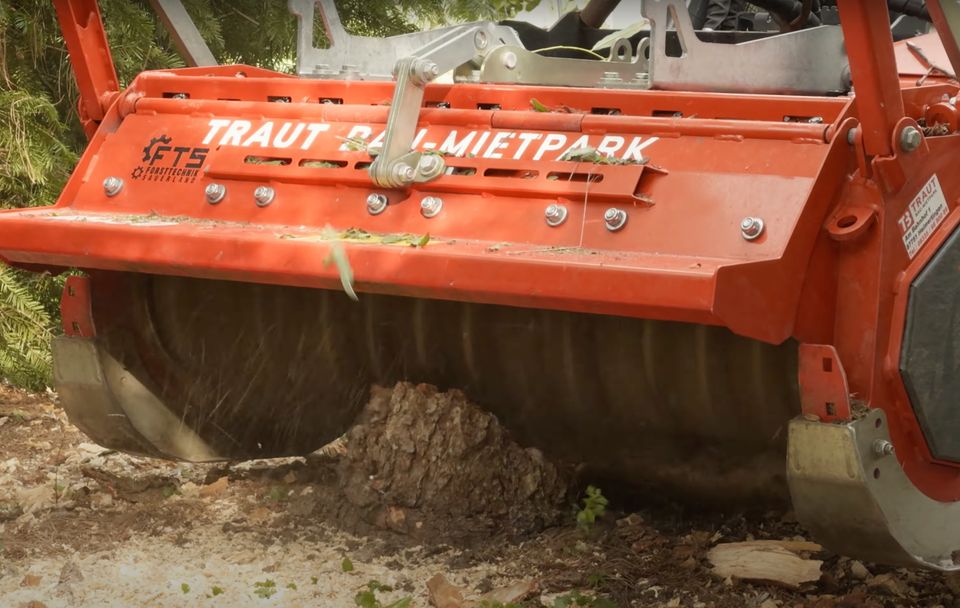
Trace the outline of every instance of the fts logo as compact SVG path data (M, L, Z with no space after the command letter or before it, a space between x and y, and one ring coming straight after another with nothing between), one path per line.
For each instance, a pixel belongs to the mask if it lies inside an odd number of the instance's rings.
M145 181L191 183L196 180L209 152L209 148L172 145L172 139L165 134L151 139L149 143L144 147L140 165L134 168L131 174L132 179Z

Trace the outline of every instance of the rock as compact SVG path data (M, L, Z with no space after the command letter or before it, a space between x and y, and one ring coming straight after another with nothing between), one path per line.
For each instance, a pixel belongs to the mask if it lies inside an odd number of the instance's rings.
M893 573L886 573L875 576L867 581L868 587L879 590L896 597L909 597L912 593L910 587Z
M20 583L20 587L37 587L41 583L42 577L38 575L30 574L25 575Z
M850 573L851 577L857 580L866 580L872 575L862 562L856 560L851 562L850 567Z
M47 608L45 604L39 601L33 600L21 605L21 608Z
M222 495L227 489L229 483L229 479L227 476L223 476L208 485L201 486L198 491L199 496L203 498L213 498Z
M462 591L457 587L448 582L442 574L438 574L427 581L430 604L436 608L462 608L464 601Z
M819 581L823 561L803 558L797 553L804 552L817 552L823 549L815 543L803 541L752 541L717 545L706 554L713 567L713 575L725 580L733 578L754 582L776 583L797 590L802 584Z

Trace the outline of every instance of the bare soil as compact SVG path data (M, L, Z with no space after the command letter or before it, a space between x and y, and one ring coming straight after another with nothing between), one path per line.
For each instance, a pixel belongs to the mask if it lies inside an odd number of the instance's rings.
M111 452L93 443L67 421L52 394L37 396L0 385L0 607L121 606L390 606L431 606L426 582L440 573L468 598L517 583L535 590L517 606L817 607L960 606L958 582L940 575L863 564L822 551L813 556L824 561L821 579L795 590L768 584L753 584L715 576L706 555L717 544L756 539L806 539L788 511L748 517L738 513L702 514L683 506L646 506L634 499L630 513L610 489L611 505L593 527L579 529L574 522L582 481L546 460L539 452L514 444L495 419L467 403L457 392L439 393L426 386L399 385L391 390L375 389L369 406L348 436L305 458L200 465L168 462Z

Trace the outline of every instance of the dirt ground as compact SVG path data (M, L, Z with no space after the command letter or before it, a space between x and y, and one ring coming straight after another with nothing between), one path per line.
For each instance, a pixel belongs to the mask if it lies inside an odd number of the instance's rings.
M614 499L596 523L577 527L575 499L564 491L565 475L536 452L514 445L494 419L479 414L455 395L437 394L427 387L402 386L375 394L359 425L345 438L306 458L201 465L166 462L116 453L97 446L67 422L53 394L37 396L0 386L0 607L123 606L315 606L377 608L458 607L491 592L479 606L545 606L550 608L630 606L813 607L959 606L956 582L940 575L861 564L820 550L804 556L823 560L820 579L795 589L716 576L706 553L720 544L750 540L799 540L805 537L789 513L775 512L747 519L738 514L693 515L679 507L659 507L626 514ZM422 463L446 463L440 470ZM499 605L497 596L514 602Z

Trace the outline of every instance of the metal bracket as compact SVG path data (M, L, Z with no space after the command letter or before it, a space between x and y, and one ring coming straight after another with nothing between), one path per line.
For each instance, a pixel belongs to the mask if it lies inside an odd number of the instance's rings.
M420 109L423 103L424 87L441 74L467 63L477 63L496 44L498 27L492 22L455 28L418 51L415 55L403 58L396 65L396 85L387 120L383 146L369 169L372 180L381 187L398 188L417 182L426 182L443 174L445 163L440 155L412 151L411 146L415 137Z
M736 44L715 44L698 40L684 0L644 0L641 11L651 22L651 88L673 90L705 90L721 92L814 94L845 93L850 87L842 30L836 26L821 26ZM669 22L675 25L683 51L680 57L667 55L666 34Z
M216 66L218 63L180 0L150 0L150 4L158 15L173 40L174 44L189 66L193 67L204 66Z
M954 555L960 556L960 502L938 502L921 493L905 474L894 452L887 425L887 418L881 410L873 409L864 417L844 425L798 419L791 421L789 428L787 474L793 505L800 523L812 533L817 540L833 550L858 559L905 566L917 566L944 571L960 570Z
M302 77L337 79L386 80L392 79L397 57L406 57L420 54L428 46L465 26L456 26L383 38L376 38L350 35L343 26L333 0L288 0L288 8L299 20L297 43L297 73ZM325 49L317 48L313 45L315 13L318 6L324 23L330 46ZM502 44L520 44L519 39L511 28L494 26Z
M649 40L643 38L634 54L632 43L624 37L614 42L608 60L559 58L544 56L517 46L502 46L490 52L484 61L479 74L479 80L485 82L550 86L572 86L598 88L622 88L645 89L650 88L650 62L648 58Z

